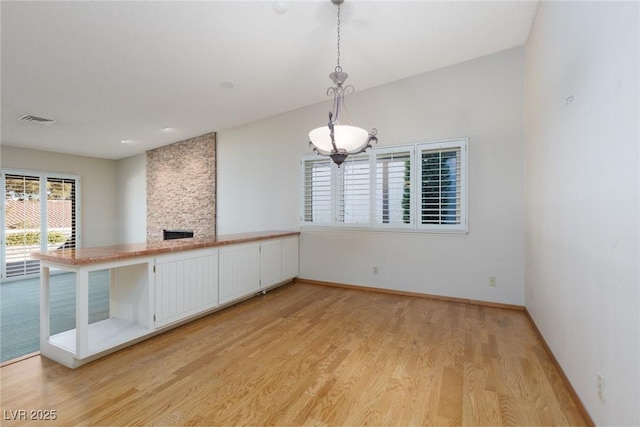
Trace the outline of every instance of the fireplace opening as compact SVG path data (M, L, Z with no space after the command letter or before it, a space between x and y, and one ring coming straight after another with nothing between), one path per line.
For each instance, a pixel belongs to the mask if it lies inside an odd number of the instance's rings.
M181 239L186 238L193 238L194 234L193 230L171 230L163 229L163 240Z

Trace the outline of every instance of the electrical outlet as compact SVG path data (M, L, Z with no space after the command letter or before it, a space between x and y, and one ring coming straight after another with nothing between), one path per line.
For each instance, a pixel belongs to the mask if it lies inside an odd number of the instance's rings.
M379 270L377 266L374 266L373 269L373 274L376 275L379 273Z
M598 395L601 401L605 402L604 387L604 380L603 376L599 373L597 373L597 389Z
M488 285L494 287L496 286L496 277L491 276L488 280Z

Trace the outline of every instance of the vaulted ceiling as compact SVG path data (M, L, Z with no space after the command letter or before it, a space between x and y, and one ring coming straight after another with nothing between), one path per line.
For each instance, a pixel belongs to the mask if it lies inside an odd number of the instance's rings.
M329 0L307 1L72 1L1 1L1 144L113 159L128 157L156 147L209 132L226 129L327 100L326 89L331 84L328 75L336 65L336 7ZM341 64L358 92L366 89L524 44L538 6L536 1L369 1L347 0L342 7ZM18 120L27 114L56 121L50 125Z

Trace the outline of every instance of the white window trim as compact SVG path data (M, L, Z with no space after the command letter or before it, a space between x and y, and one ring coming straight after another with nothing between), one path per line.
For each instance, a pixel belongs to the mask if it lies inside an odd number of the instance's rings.
M458 138L447 140L374 148L367 152L370 163L370 222L365 224L343 223L337 221L337 166L331 161L331 207L332 211L330 223L304 222L305 210L304 166L306 161L324 159L316 154L307 154L302 156L301 163L301 206L300 219L301 229L312 231L360 231L364 230L378 232L411 233L443 234L448 235L468 235L468 138ZM421 182L422 163L419 156L424 151L451 148L460 147L461 162L460 177L462 187L460 196L461 206L460 224L447 225L425 224L420 224ZM377 223L375 215L376 155L386 153L409 151L411 162L411 205L410 212L411 218L409 224L389 224Z

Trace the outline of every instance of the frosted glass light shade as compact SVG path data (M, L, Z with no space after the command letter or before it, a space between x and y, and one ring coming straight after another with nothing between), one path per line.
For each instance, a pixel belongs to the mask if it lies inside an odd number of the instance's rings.
M334 127L334 138L338 151L345 150L347 153L360 150L369 140L369 133L365 130L355 126L335 124ZM330 153L333 149L330 134L329 126L325 126L314 129L309 133L309 137L312 144L320 150Z

